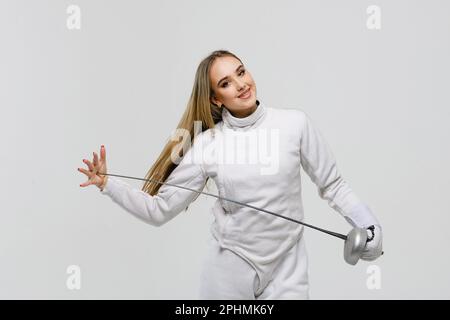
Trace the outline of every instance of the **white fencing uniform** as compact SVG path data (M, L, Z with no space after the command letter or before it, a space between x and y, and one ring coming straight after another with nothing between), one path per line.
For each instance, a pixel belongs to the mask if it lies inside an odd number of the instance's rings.
M328 201L329 205L353 224L363 227L379 223L369 209L354 193L340 174L331 150L308 116L303 111L295 109L278 109L267 107L258 100L256 111L244 118L236 118L224 107L222 120L216 126L197 135L192 146L165 182L202 191L208 177L214 180L220 196L232 199L301 221L304 217L301 189L301 166L318 188L319 196ZM303 226L294 222L224 200L217 200L212 209L215 219L211 226L212 239L203 269L200 298L206 299L308 299L308 265L303 236ZM108 182L101 193L110 196L112 200L137 217L154 226L162 225L184 210L199 195L191 191L162 184L157 196L152 196L113 177L108 177Z
M286 253L284 257L280 258L278 264L275 268L271 278L263 290L258 290L259 286L259 278L254 267L232 251L228 249L222 248L214 238L210 239L208 254L204 260L200 284L200 299L219 299L240 300L309 299L308 266L306 251L303 237L301 237L298 243Z

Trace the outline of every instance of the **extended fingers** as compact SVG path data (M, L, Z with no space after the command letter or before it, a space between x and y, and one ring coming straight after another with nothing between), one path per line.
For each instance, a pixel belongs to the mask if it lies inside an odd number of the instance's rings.
M82 168L78 168L78 172L79 171L83 173L90 178L92 174L91 173L91 172L87 170Z
M98 165L98 156L96 152L93 152L93 163L96 168Z
M88 180L89 181L83 182L85 183L80 184L80 187L84 187L88 186L92 184L92 182Z
M92 164L89 160L85 159L83 159L83 161L88 167L90 171L93 171L94 168Z
M78 168L78 171L84 173L87 177L88 175L89 179L87 182L80 184L80 187L84 187L89 185L92 184L91 178L97 174L97 172L99 164L99 158L97 153L93 151L93 160L92 162L86 159L83 159L83 162L87 165L89 170L84 169L82 168ZM100 160L102 161L106 160L106 152L104 146L104 145L101 146L100 155Z
M78 172L79 171L85 174L89 177L89 180L81 184L80 183L80 187L85 187L91 184L92 184L90 180L91 176L92 178L92 174L91 172L87 170L82 168L78 168Z
M106 151L104 145L101 146L100 157L101 161L105 161L106 159Z

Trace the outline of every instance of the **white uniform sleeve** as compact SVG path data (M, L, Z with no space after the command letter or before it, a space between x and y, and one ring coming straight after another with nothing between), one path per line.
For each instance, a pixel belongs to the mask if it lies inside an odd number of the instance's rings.
M99 190L101 194L109 196L114 202L133 215L147 223L154 226L160 226L172 219L187 207L198 195L198 193L180 188L166 185L162 185L157 195L153 196L118 179L110 175L106 184L103 190ZM200 162L192 160L192 147L186 154L176 168L174 169L165 182L182 186L196 190L201 191L205 185L207 177Z
M322 135L312 122L308 115L301 110L301 130L300 151L302 167L309 176L313 182L317 185L319 196L323 199L328 201L329 206L341 214L351 225L365 228L371 225L379 225L379 223L369 207L358 198L341 175L338 169L335 158L329 146Z

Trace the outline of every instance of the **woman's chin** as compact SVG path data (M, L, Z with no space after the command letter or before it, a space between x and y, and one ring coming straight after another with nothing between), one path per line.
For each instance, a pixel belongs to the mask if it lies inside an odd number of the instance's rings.
M238 117L244 117L250 115L255 109L256 111L256 99L252 99L252 101L248 101L244 103L241 102L237 107L230 110L233 115L238 115Z
M256 98L254 98L247 101L242 105L246 108L244 109L250 109L256 107Z
M238 98L238 100L236 103L237 106L239 106L238 108L242 109L242 110L254 107L256 104L256 100L258 99L252 95L253 96L247 99L242 99Z

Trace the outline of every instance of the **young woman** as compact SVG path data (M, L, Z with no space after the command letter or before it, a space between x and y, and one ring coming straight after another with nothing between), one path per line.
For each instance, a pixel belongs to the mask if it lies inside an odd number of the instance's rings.
M352 225L364 228L375 226L373 240L367 243L362 259L373 260L380 256L382 251L382 236L380 224L369 208L359 199L339 173L333 154L323 137L307 115L302 110L272 108L257 99L256 85L250 73L239 58L229 51L218 50L203 59L197 69L192 93L177 130L186 143L180 144L179 139L169 141L156 161L147 173L146 178L187 187L201 191L210 177L214 180L220 196L232 199L300 220L304 217L302 202L300 168L302 167L317 186L320 197L325 200ZM219 199L212 208L215 219L211 226L212 237L202 272L200 290L200 299L309 299L308 264L303 235L303 226L275 216ZM93 162L83 159L89 170L78 168L90 179L79 186L97 185L100 191L130 213L154 226L160 226L172 219L197 198L198 194L192 191L148 181L139 190L114 177L97 174L107 172L105 147L101 146L100 157L93 152Z

